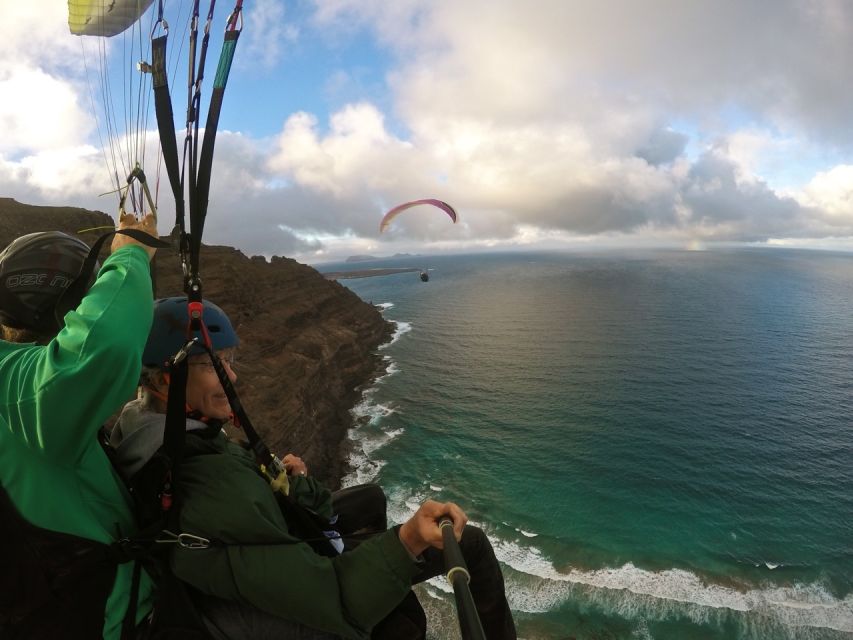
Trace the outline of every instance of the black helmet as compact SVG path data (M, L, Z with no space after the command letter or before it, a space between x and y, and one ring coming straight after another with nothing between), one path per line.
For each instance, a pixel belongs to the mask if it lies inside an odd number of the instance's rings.
M27 329L46 335L55 334L60 328L56 306L64 291L78 275L90 248L81 240L59 231L33 233L17 238L0 253L0 323L14 328ZM65 311L75 308L79 304L79 300L62 301ZM91 286L96 270L86 288ZM59 316L60 321L64 313Z

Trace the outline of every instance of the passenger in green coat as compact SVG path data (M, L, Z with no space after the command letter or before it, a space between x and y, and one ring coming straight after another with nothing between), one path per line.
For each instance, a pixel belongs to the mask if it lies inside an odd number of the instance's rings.
M188 407L186 454L180 470L183 504L179 518L181 531L219 542L204 549L175 548L170 562L175 575L206 597L195 599L213 637L221 640L247 637L318 638L366 638L410 593L412 583L441 573L439 517L450 516L458 540L465 532L477 554L474 564L486 569L480 590L489 592L481 612L491 619L491 639L515 638L514 624L506 602L502 577L488 539L478 528L466 527L467 517L457 505L427 500L403 526L384 530L384 495L381 530L351 549L332 558L321 556L294 534L252 453L227 438L221 428L231 415L231 407L207 354L197 346L190 352L186 400ZM145 351L140 397L126 406L110 440L117 449L118 465L130 479L163 443L165 403L169 377L163 363L186 342L186 298L157 300L152 331ZM282 458L290 473L291 493L299 503L327 518L332 515L332 494L312 478L302 459L290 454ZM204 301L204 318L214 349L233 383L237 377L232 365L238 340L226 315L215 304ZM422 631L416 635L387 633L386 637L422 637Z
M55 313L62 294L79 272L89 249L82 241L59 232L40 232L15 239L0 255L0 459L0 538L0 638L100 638L118 640L129 601L132 564L108 565L97 562L97 549L137 530L130 497L96 438L101 426L135 391L140 369L140 359L151 325L153 305L149 261L155 251L124 235L115 235L111 252L85 296ZM120 229L137 229L156 236L155 220L150 216L139 222L129 214L120 221ZM139 619L149 611L150 581L144 576L141 582L137 610Z

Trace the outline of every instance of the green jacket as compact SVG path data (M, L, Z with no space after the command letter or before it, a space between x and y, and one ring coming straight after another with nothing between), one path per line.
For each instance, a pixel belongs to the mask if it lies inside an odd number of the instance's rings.
M106 543L135 530L131 498L96 439L99 428L135 391L139 379L141 357L153 317L149 260L142 247L124 246L104 262L97 279L76 310L65 315L65 326L48 345L0 343L0 482L21 514L35 526ZM118 639L122 620L128 605L132 565L120 565L106 609L103 635L106 640ZM140 593L140 618L150 610L150 581L144 576Z
M187 433L187 456L182 463L180 488L184 496L180 519L181 531L216 540L225 544L201 550L176 547L171 565L177 576L205 593L250 604L269 613L348 638L368 638L371 628L388 614L408 593L418 566L400 541L395 530L389 530L366 541L353 550L332 558L321 556L289 534L288 527L268 483L259 473L252 454L226 439L223 434L207 440ZM300 502L328 515L330 511L330 494L310 478L293 477L290 489Z

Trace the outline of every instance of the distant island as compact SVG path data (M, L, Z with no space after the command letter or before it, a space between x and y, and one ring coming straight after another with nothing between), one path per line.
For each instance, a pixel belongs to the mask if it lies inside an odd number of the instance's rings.
M344 262L349 263L389 259L387 257L368 255L355 255L348 257ZM401 253L397 253L389 257L392 258L399 258L418 257L418 254Z
M328 272L321 274L327 279L332 280L336 280L352 278L362 278L391 275L399 273L412 272L418 272L422 269L409 267L407 268L383 268L367 269L348 271L342 271Z

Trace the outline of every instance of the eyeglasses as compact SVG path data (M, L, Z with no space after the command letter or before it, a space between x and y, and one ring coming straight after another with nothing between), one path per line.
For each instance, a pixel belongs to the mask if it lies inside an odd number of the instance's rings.
M227 364L230 368L234 368L236 364L236 349L227 349L217 352L215 354L223 364ZM212 371L214 366L208 355L197 356L197 357L188 361L188 366L193 366L204 367Z

